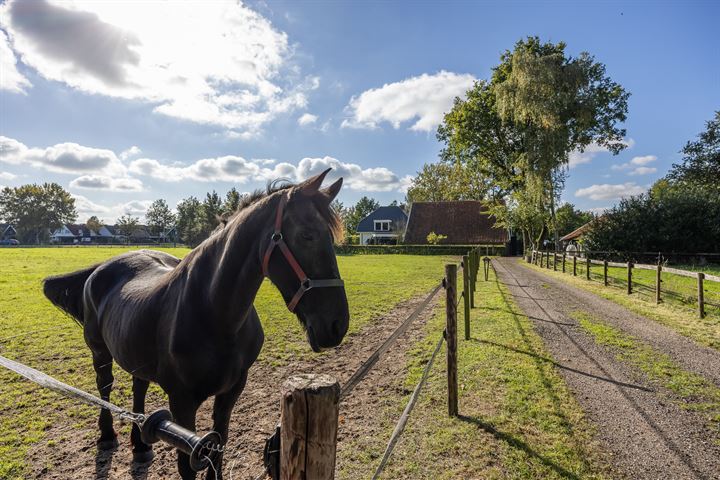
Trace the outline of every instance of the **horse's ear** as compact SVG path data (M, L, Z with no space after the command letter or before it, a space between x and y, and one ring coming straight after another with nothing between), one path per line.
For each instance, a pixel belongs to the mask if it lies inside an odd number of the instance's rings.
M329 168L324 171L316 176L312 177L301 184L299 186L300 191L304 194L310 196L314 195L318 193L324 179L329 172L330 172L331 168Z
M342 186L343 182L343 178L341 177L336 181L328 187L321 191L326 195L328 202L332 202L339 192Z

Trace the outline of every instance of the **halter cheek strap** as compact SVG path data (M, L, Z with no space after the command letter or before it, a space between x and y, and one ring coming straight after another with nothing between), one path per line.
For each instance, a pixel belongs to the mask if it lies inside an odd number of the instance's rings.
M293 313L303 295L308 291L314 288L335 287L343 287L345 282L341 279L325 279L315 280L311 279L307 276L287 245L283 238L282 231L282 220L285 207L288 201L287 193L283 192L281 196L275 219L274 230L272 234L262 262L263 275L269 278L269 261L276 247L279 249L299 280L300 286L286 307Z

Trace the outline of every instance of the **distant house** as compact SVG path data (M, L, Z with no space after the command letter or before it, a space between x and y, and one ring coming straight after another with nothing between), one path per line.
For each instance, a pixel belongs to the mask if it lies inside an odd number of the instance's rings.
M561 236L560 241L565 245L572 243L578 243L582 238L585 233L591 228L592 221L583 225L562 237Z
M50 238L51 243L67 244L90 243L98 236L98 234L84 225L74 224L65 224L51 233Z
M408 218L404 211L398 206L388 206L380 207L364 218L358 224L357 231L360 237L359 241L360 245L391 243L394 244L398 242L404 231Z
M0 223L0 240L5 240L16 239L17 235L17 232L13 225L8 223Z
M503 245L511 240L507 229L494 227L495 220L489 215L487 207L482 201L445 201L443 202L416 202L412 204L404 240L407 244L427 244L427 237L431 232L448 237L441 243L448 244L469 245L474 244L495 245Z

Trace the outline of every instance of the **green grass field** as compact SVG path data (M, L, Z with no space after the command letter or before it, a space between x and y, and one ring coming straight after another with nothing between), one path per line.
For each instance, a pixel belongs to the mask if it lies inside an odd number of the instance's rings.
M102 261L125 251L119 248L81 248L25 249L0 249L0 351L2 355L26 363L76 387L96 394L95 381L89 353L77 324L54 307L42 295L41 280L48 275L71 271ZM338 256L340 271L346 283L351 315L349 335L353 335L369 322L391 310L397 303L428 291L441 279L446 258L433 256L378 255ZM79 428L93 424L96 420L96 409L80 405L31 384L12 373L2 370L0 374L0 478L25 478L25 454L32 444L42 441L44 429L58 422L64 422ZM261 362L281 364L299 356L312 355L299 323L287 310L278 291L266 280L256 298L256 304L266 335L266 342L260 357ZM114 403L128 407L131 403L130 377L116 368L116 380L112 398ZM184 249L164 249L169 253L181 257L190 250ZM150 395L161 395L159 388L152 388Z
M498 479L580 479L613 478L593 437L593 431L579 406L563 381L528 318L521 314L506 288L499 283L491 269L489 282L477 282L477 307L471 314L472 335L470 340L464 340L461 313L458 340L459 418L449 418L447 414L447 381L445 371L445 347L439 352L418 402L381 479L450 479L467 478ZM344 457L340 465L342 478L355 479L369 478L379 462L396 423L409 398L396 397L385 410L378 412L377 421L382 422L385 432L382 436L358 438L350 450L357 453L350 458ZM406 392L413 390L445 325L444 306L440 306L426 328L427 336L412 349L409 362L409 374L405 381Z

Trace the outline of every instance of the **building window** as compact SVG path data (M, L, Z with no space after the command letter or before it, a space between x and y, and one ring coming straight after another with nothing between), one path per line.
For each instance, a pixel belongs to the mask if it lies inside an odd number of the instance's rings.
M377 231L390 231L390 220L375 220L374 223L374 230Z

